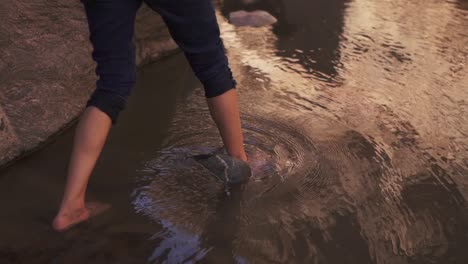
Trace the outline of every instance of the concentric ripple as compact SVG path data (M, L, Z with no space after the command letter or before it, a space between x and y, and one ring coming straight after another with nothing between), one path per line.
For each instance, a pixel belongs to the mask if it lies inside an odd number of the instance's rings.
M207 228L224 214L222 208L238 208L238 212L233 214L234 223L231 221L223 222L223 229L235 226L238 234L241 227L261 223L268 225L275 225L277 214L287 208L289 204L302 199L305 193L310 200L323 193L324 187L333 180L329 178L333 173L323 174L323 164L327 164L319 154L310 138L285 122L270 120L256 116L243 115L246 149L254 174L242 190L227 197L223 190L223 183L198 166L191 156L197 154L205 154L219 151L220 141L212 139L216 134L216 128L204 126L204 130L196 125L172 134L154 160L148 162L140 172L140 179L144 185L136 192L134 203L137 210L163 225L168 230L164 235L166 240L177 241L178 235L181 239L187 235L200 236L207 232ZM191 251L199 252L207 250L195 238ZM178 127L182 121L175 119L174 124Z
M244 129L246 148L250 164L254 173L252 177L245 188L246 196L255 199L262 197L282 195L297 195L297 191L316 193L313 189L318 189L327 184L327 178L322 172L320 157L311 139L292 127L286 124L253 116L244 116ZM223 188L222 183L202 169L190 157L197 154L206 154L220 151L221 146L215 131L199 133L195 133L190 130L179 130L178 134L172 135L155 160L149 161L141 171L140 179L151 181L149 185L143 187L144 191L140 193L137 204L141 202L145 204L136 205L143 211L151 210L159 215L171 215L170 211L175 210L179 205L194 207L189 210L184 210L183 214L209 215L209 203L213 206ZM180 212L173 212L180 221L181 218ZM151 205L144 201L151 201ZM152 191L154 187L158 191Z

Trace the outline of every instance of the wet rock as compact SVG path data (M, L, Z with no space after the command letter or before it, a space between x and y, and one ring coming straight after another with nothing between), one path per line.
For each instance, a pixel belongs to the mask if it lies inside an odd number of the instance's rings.
M0 167L22 153L27 153L36 148L71 122L80 114L90 94L93 90L96 77L94 73L95 65L91 57L91 47L85 13L82 4L77 0L51 1L31 0L33 1L0 1L0 110L1 125L4 129L0 131ZM161 17L144 5L137 15L135 39L137 49L137 61L139 65L147 63L176 50L176 45L171 38ZM10 129L5 132L5 127Z
M247 182L250 177L252 173L249 165L245 162L239 159L223 154L204 154L200 155L197 155L193 157L196 161L209 171L216 177L220 180L226 183L236 184L237 183L243 183Z
M148 7L142 6L138 13L136 20L135 44L137 48L136 61L139 66L146 64L167 55L177 51L177 45L171 37L167 28L161 17Z
M245 11L241 10L242 11L237 11L229 13L229 22L236 26L247 26L258 27L270 25L276 23L277 19L268 12L262 10L258 10L250 12Z
M0 160L2 160L6 158L6 157L10 157L18 154L18 151L15 146L19 143L9 123L8 119L4 113L1 107L0 108Z

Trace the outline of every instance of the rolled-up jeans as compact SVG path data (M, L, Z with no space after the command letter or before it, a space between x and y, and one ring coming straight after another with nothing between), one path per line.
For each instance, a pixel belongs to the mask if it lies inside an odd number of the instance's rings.
M96 73L98 77L95 90L88 101L86 106L95 106L109 116L115 125L119 114L123 110L136 80L135 49L133 37L136 14L143 1L152 9L160 14L168 27L172 37L184 53L195 74L203 85L206 98L216 97L235 87L236 83L232 75L224 49L213 5L210 0L81 0L85 7L90 33L90 40L93 47L92 58L97 62Z

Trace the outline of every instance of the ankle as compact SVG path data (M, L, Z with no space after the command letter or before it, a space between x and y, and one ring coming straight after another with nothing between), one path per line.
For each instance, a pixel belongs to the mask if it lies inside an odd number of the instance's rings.
M247 160L247 156L245 152L242 153L228 154L233 157L244 161L247 162L248 158Z
M72 210L76 210L85 208L85 204L84 199L66 199L68 200L63 200L60 207L60 212L64 212Z

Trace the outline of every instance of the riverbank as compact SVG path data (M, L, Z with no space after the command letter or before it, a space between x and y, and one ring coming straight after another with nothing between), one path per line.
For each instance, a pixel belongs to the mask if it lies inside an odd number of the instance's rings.
M56 2L35 1L18 1L11 3L0 3L0 80L0 169L40 148L71 125L72 125L84 108L86 101L93 90L96 78L94 72L95 64L91 57L92 47L88 40L89 36L85 13L82 5L79 1L71 0L62 1L59 6ZM137 62L139 67L176 52L177 48L161 18L146 6L142 6L137 15L135 41L137 48Z

